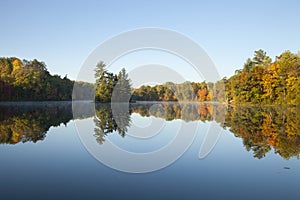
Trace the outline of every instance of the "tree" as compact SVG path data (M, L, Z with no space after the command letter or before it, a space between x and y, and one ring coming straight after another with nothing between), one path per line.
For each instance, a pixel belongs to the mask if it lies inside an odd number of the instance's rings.
M131 82L129 78L127 73L126 72L125 68L122 68L122 69L119 73L117 77L117 83L114 88L113 93L114 93L113 98L112 100L115 102L129 102L131 95L132 88L131 87Z
M276 59L272 64L272 61L263 50L254 51L254 56L251 60L249 57L242 70L237 70L235 74L229 78L227 83L225 83L227 102L231 103L246 104L292 104L296 105L300 103L299 79L300 73L300 58L298 54L294 54L289 51L284 52L279 56Z
M132 89L131 86L131 81L128 76L124 67L117 75L108 71L105 64L101 61L96 65L95 72L96 83L95 86L95 101L98 102L129 102L131 94Z
M95 72L96 83L95 86L96 87L95 92L95 101L100 102L110 102L111 98L111 91L113 90L110 88L114 86L110 85L109 85L112 80L108 80L112 78L108 72L107 71L106 66L103 61L101 61L96 65Z
M266 55L268 54L267 53L261 49L258 50L254 52L254 56L252 60L252 63L257 66L263 66L265 68L269 66L272 61L270 57Z
M0 58L0 93L1 91L0 100L12 101L11 100L17 101L38 100L71 100L72 89L73 87L74 81L69 80L67 77L63 78L57 75L52 75L47 71L46 64L43 62L35 59L30 61L28 60L21 60L18 58L13 57L9 58Z

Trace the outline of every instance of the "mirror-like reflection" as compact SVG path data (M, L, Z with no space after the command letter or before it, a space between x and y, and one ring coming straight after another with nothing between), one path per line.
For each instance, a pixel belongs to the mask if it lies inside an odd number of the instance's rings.
M52 127L56 127L62 124L66 126L69 121L73 119L72 108L72 102L34 102L12 103L0 103L0 144L16 144L20 142L32 142L36 143L37 141L44 140L48 131ZM81 113L83 114L76 119L83 119L81 118L91 117L91 113Z
M138 113L142 116L153 116L163 118L168 121L171 121L175 119L180 119L186 122L200 120L204 122L209 121L215 120L217 122L222 122L224 114L226 111L226 106L223 104L217 104L219 103L214 104L192 103L183 103L179 104L179 103L174 102L172 103L155 103L160 106L153 106L153 103L139 104L133 104L131 107L131 112Z
M46 137L46 134L50 127L59 125L62 123L66 125L72 118L72 116L70 104L61 104L57 105L42 105L38 106L22 105L0 105L0 143L15 144L21 142L26 142L30 141L35 142L42 140Z
M136 114L140 115L142 120L150 116L163 119L172 123L172 120L182 120L186 122L195 121L207 122L210 121L215 121L226 130L241 139L246 150L252 152L254 157L260 159L265 157L269 152L273 151L285 159L289 159L293 157L299 158L300 150L300 111L299 107L247 107L241 106L231 107L221 104L185 103L181 104L174 102L165 103L161 102L154 102L150 103L133 103L129 107L121 104L117 107L117 112L113 112L111 108L111 104L96 104L95 112L84 104L81 104L85 111L75 115L78 120L92 117L95 125L94 134L95 138L100 145L105 141L105 137L112 133L116 133L125 138L127 131L132 124L131 114ZM40 140L44 140L49 129L56 126L63 124L67 125L70 120L74 119L72 112L72 102L56 103L0 104L0 144L16 144L22 142L36 142Z
M224 129L227 129L237 137L241 138L247 151L252 151L254 157L260 159L273 149L275 153L286 159L293 157L299 158L300 150L300 120L299 122L300 113L298 107L245 107L241 106L231 107L227 107L223 104L201 104L197 103L193 104L165 103L156 103L160 106L153 106L153 103L145 103L141 104L132 104L130 107L130 113L137 113L143 117L148 117L152 116L162 118L169 121L180 119L186 122L199 120L203 122L210 121L215 121L221 125ZM111 107L107 105L105 106L99 106L96 111L97 115L95 119L95 124L97 128L95 128L97 139L100 144L104 141L104 137L109 133L116 131L124 138L126 131L130 125L130 115L125 115L126 112L120 112L120 116L112 116ZM124 119L125 125L121 128L117 126L119 125L115 122L115 118ZM225 123L223 123L222 116L226 112Z
M111 108L111 104L97 104L96 107L95 115L94 119L95 127L94 132L95 132L94 136L96 137L98 143L101 144L106 140L104 139L106 135L115 131L119 133L122 137L124 137L127 131L131 121L130 114L129 109L128 111L128 106L122 106L122 104L119 105L117 109L118 112L113 113Z
M243 139L243 144L248 151L252 150L255 158L262 158L273 148L276 153L286 159L293 157L299 158L300 148L300 111L299 107L235 107L233 108L229 108L226 113L226 121L225 125L234 135Z

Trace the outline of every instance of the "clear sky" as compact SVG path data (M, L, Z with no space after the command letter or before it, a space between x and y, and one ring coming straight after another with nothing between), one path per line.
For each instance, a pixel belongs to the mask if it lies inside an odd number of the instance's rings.
M221 76L231 76L237 68L241 68L246 59L253 55L254 50L262 48L273 58L287 49L297 53L300 48L300 1L295 0L277 1L258 0L246 1L217 1L213 0L197 1L154 0L148 1L127 1L103 0L94 1L84 0L36 1L28 0L24 1L0 0L0 20L1 24L0 37L0 56L14 56L24 59L31 59L36 58L46 63L50 72L54 74L59 74L63 76L67 73L69 78L76 79L80 67L91 52L102 42L118 33L133 29L145 27L157 27L171 29L187 35L203 47L214 62Z

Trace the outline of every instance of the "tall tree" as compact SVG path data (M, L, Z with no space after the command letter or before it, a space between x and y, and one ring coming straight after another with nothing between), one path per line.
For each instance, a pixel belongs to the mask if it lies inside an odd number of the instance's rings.
M98 102L112 102L110 101L119 102L128 102L130 99L132 89L131 86L131 80L130 80L126 71L124 67L117 75L108 71L105 64L101 61L96 65L95 72L96 83L95 86L95 101Z
M109 102L110 100L110 89L109 91L107 72L106 66L103 61L101 61L96 65L95 72L96 83L95 88L96 86L95 93L95 101L102 102Z
M131 85L131 80L130 80L126 71L125 68L122 68L117 77L117 83L114 88L114 97L113 101L116 102L129 102L131 95L132 88Z

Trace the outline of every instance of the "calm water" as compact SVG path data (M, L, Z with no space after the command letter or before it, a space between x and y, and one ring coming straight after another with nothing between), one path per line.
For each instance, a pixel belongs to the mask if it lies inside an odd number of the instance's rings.
M118 113L113 113L110 104L97 105L95 111L88 102L78 105L80 112L72 114L72 102L56 103L46 103L1 103L0 108L0 156L1 160L0 171L0 183L1 199L145 199L300 199L300 163L298 159L300 151L300 109L296 107L227 107L223 105L201 104L152 103L132 104L129 109L121 108ZM85 142L85 138L89 138L95 146L105 146L109 140L120 148L131 152L142 153L151 152L162 148L175 138L180 126L197 125L193 142L180 158L170 165L154 172L137 174L121 172L110 168L95 159L96 155L92 155L87 151L91 151ZM210 127L216 124L222 129L218 141L210 153L204 159L199 159L200 148ZM125 162L123 158L111 155L114 160ZM86 124L86 128L79 129L82 124ZM186 137L193 133L186 132Z

